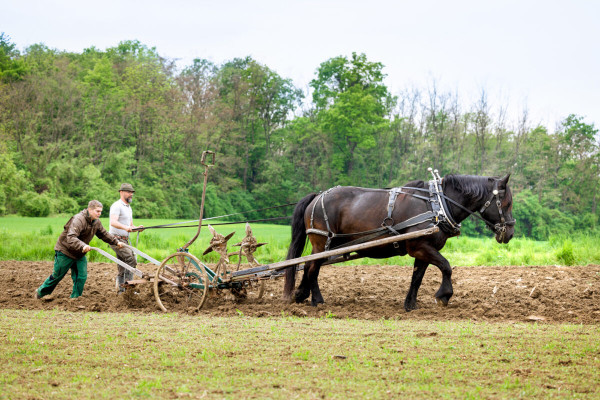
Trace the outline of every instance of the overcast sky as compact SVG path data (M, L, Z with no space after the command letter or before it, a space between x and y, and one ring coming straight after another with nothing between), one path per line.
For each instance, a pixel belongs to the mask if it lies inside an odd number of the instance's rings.
M161 56L178 60L178 66L189 65L194 58L205 58L219 64L237 57L250 56L305 89L322 62L339 55L350 56L352 52L365 53L369 61L381 62L387 75L386 83L393 95L413 86L425 91L435 80L438 90L458 92L466 107L476 100L482 89L487 92L492 110L506 105L514 115L527 106L533 125L541 123L553 131L556 122L572 113L584 116L585 122L600 126L600 0L539 1L519 0L488 1L484 0L423 0L419 1L353 0L278 0L160 1L150 0L58 1L0 0L0 31L8 35L21 51L31 44L42 43L51 48L76 52L92 46L103 50L125 40L137 40L156 49Z

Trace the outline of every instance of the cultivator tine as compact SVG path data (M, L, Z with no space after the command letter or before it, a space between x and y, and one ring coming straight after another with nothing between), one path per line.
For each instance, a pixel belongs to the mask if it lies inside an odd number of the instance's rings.
M171 268L167 265L165 265L165 270L166 270L174 275L179 275L179 273L175 270Z
M261 265L260 264L253 255L258 248L268 243L258 243L256 239L253 235L252 230L249 224L250 223L246 223L246 235L243 240L239 243L232 245L235 246L240 246L240 252L239 250L240 260L242 255L246 257L250 265L255 266ZM239 267L240 262L238 262L238 271Z

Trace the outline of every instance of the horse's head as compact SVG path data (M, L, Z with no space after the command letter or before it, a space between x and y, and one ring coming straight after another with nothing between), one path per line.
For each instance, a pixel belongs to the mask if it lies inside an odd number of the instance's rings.
M514 234L514 230L515 220L512 216L512 194L508 184L510 174L500 178L491 178L490 196L484 205L479 211L482 217L493 224L490 228L495 234L496 239L498 243L508 243L512 238Z

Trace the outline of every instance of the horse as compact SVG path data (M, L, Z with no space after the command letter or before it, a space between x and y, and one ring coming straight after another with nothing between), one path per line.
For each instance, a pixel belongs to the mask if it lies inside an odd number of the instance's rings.
M512 217L512 194L508 184L510 174L500 177L449 174L442 178L438 175L431 181L412 181L402 187L389 190L338 186L321 193L311 193L297 203L292 216L292 237L286 259L299 258L303 251L308 237L312 246L312 254L323 252L332 246L336 248L362 241L366 235L385 237L419 230L436 225L440 228L437 233L391 244L380 245L357 252L357 257L386 258L407 254L414 258L414 267L410 286L403 306L407 312L417 308L417 294L428 266L433 263L442 273L442 282L435 296L439 305L446 306L453 294L451 264L439 253L449 238L460 234L460 223L470 215L480 218L494 232L497 243L506 244L513 238L515 221ZM292 292L295 285L296 267L286 269L283 296L284 301L301 303L312 294L311 305L316 306L324 301L319 288L318 277L321 265L327 260L322 259L305 263L302 279L292 299Z

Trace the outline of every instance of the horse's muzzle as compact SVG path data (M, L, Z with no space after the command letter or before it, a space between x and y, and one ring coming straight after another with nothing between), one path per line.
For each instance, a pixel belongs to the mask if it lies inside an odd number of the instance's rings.
M507 243L511 240L514 235L514 221L513 224L507 224L500 226L496 226L495 233L495 237L498 243L502 244L506 244Z

